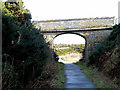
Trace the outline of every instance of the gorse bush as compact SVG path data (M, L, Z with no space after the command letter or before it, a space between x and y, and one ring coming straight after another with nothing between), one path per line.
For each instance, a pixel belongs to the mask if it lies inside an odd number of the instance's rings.
M60 44L53 46L56 48L59 48L55 50L57 51L55 51L57 55L64 55L68 53L83 53L85 48L85 44L73 45L75 44L69 45L63 45L65 44L61 45L63 44L59 45ZM66 49L58 49L61 48L62 48L62 47ZM66 47L67 47L68 48L66 48Z
M3 89L14 88L25 88L28 83L35 78L36 78L41 75L41 73L43 69L43 67L46 63L47 59L49 56L49 49L48 45L45 41L39 29L36 29L34 25L32 25L31 20L31 15L29 11L29 10L24 9L22 1L21 2L17 2L17 1L15 2L2 2L2 42L2 50L3 62L2 67L3 65L2 71L3 75L3 79L2 83Z

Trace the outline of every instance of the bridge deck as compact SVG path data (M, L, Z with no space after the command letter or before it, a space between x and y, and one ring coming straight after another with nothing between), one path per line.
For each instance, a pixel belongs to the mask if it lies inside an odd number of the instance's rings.
M41 31L41 33L52 33L65 32L74 32L87 31L97 31L108 30L112 30L112 27L108 27L106 28L93 28L89 29L91 28L87 29L67 29L55 30L51 31L53 30L47 30L49 31L45 30L47 31Z

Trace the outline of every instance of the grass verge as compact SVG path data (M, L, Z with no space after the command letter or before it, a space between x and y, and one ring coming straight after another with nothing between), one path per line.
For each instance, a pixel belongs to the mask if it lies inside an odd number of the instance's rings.
M53 84L54 83L56 88L64 88L65 77L64 72L64 64L62 63L58 63L58 68L56 77L58 77L54 80Z
M108 78L103 75L102 72L99 72L96 67L89 67L91 66L88 67L85 63L81 62L77 62L79 63L73 63L80 66L80 68L85 75L91 80L96 87L97 88L116 88L117 86Z

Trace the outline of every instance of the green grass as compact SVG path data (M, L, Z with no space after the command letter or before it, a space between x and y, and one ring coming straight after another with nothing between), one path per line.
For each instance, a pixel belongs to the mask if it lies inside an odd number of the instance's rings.
M100 72L98 72L97 68L93 67L95 68L91 67L86 67L88 66L84 63L80 62L76 63L73 63L80 66L80 68L85 75L90 79L97 88L114 88L117 86L115 85L114 85L110 79L106 77Z
M57 74L57 78L55 82L56 84L56 88L64 88L65 77L64 72L64 64L60 63L59 62L58 66L59 64Z
M69 62L69 60L67 60L62 57L61 59L65 61Z

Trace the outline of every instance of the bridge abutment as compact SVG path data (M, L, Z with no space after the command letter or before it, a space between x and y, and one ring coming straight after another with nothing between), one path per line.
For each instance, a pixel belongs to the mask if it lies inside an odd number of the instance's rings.
M97 45L103 41L109 36L112 31L113 30L107 30L103 31L100 31L88 32L88 35L86 37L87 42L86 49L86 53L85 57L87 60L89 56L92 51L96 49Z

